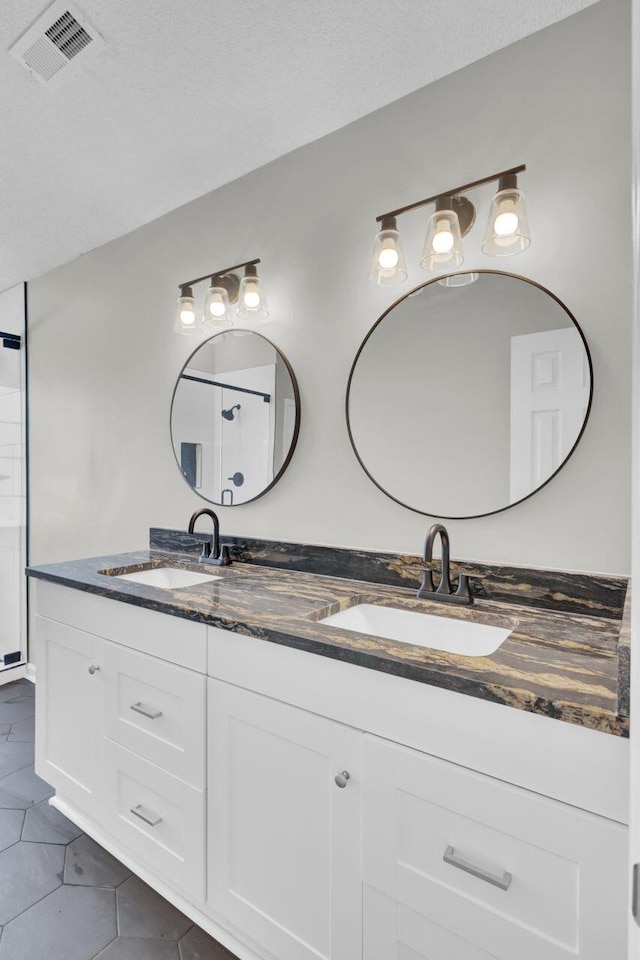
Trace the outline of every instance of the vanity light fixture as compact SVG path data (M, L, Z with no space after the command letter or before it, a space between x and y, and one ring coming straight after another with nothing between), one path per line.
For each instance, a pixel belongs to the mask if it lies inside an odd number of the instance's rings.
M200 333L208 327L220 332L233 326L233 320L230 314L230 305L238 302L237 313L241 320L267 316L264 294L261 289L256 267L260 259L247 261L214 273L209 273L179 285L180 293L174 331L184 335ZM201 322L197 321L193 287L205 280L209 281ZM235 271L245 269L245 275L241 281Z
M464 260L462 249L462 238L459 218L454 206L453 196L441 196L436 202L436 210L430 217L422 258L420 262L423 269L440 272L443 270L456 269Z
M266 319L268 315L266 301L255 264L260 261L255 261L245 266L245 276L241 279L238 299L237 314L240 319L250 321L255 318Z
M407 279L406 263L400 235L397 229L397 223L395 215L381 218L381 228L375 239L370 274L370 278L379 285L390 285L400 283Z
M210 285L205 298L202 320L203 325L211 327L217 330L222 330L232 326L233 322L229 315L230 304L228 291L221 283L220 279L214 276L211 279Z
M498 190L493 199L482 245L483 252L488 255L501 257L514 255L526 249L530 244L530 233L524 195L517 187L517 173L508 173L499 178Z
M527 167L523 164L508 170L499 172L394 210L376 217L381 227L375 239L369 279L380 285L401 283L408 277L400 234L397 227L397 218L406 213L435 203L435 210L430 217L423 251L420 263L423 269L432 272L446 272L457 269L464 261L462 240L472 228L476 217L476 207L464 194L473 189L492 182L498 182L498 189L492 203L489 220L482 245L483 251L490 256L506 256L516 254L529 247L530 236L524 198L517 185L517 175ZM458 281L445 284L449 286L459 286L474 282L477 274L465 273Z
M178 308L174 327L174 331L185 335L192 335L196 333L197 329L195 309L195 302L192 289L190 285L187 284L180 287L181 292L178 302Z

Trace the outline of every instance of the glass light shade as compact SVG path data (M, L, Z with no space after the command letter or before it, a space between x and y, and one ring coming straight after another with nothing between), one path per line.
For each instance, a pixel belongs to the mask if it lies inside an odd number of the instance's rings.
M467 273L460 273L447 276L437 280L437 283L442 286L449 287L457 287L469 285L477 281L479 277L479 274L475 272L469 272Z
M489 256L500 257L515 255L526 249L530 244L530 234L524 194L516 187L499 190L494 197L491 206L482 246L483 252Z
M174 325L174 332L186 335L195 335L198 331L198 325L196 321L195 306L195 301L192 295L179 296L175 322Z
M205 300L202 320L203 324L216 329L225 329L232 326L233 322L229 314L229 302L227 290L213 284L208 289Z
M406 263L401 238L396 226L396 221L394 217L384 217L382 223L382 228L375 238L370 271L370 279L379 285L391 285L404 282L407 278Z
M422 258L420 262L423 269L435 272L453 269L461 265L464 259L462 248L462 241L459 220L457 213L450 209L437 210L430 216Z
M237 315L240 319L247 321L265 319L268 315L266 300L256 269L248 267L245 270L245 276L241 279L238 298Z

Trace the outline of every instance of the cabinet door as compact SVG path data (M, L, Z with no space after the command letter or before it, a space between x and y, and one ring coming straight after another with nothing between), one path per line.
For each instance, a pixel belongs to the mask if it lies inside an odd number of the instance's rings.
M94 817L99 813L102 724L102 690L101 661L102 639L55 621L37 616L38 660L38 681L36 688L36 772L66 799Z
M410 952L434 960L449 960L453 956L502 960L623 960L626 956L626 827L387 741L366 736L364 750L364 882L393 901L395 909L389 911L389 930L413 930ZM364 916L365 928L382 921L378 910L367 907ZM424 945L416 942L419 918L427 920ZM378 960L375 943L365 954L366 960Z
M280 960L354 960L361 956L362 893L361 872L361 733L304 711L218 681L209 680L209 903L211 908Z

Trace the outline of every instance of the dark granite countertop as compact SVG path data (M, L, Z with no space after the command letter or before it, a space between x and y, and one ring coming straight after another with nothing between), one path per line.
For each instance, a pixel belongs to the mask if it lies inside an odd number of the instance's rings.
M154 549L145 551L31 567L27 571L30 576L165 613L314 653L623 737L628 737L628 662L627 617L614 618L481 598L470 608L416 599L414 589L240 562L223 568L198 565L192 554ZM513 631L492 656L469 657L355 633L316 622L322 617L351 606L356 602L377 603L459 619L513 626ZM181 589L166 589L116 579L116 574L169 565L221 577L216 581Z

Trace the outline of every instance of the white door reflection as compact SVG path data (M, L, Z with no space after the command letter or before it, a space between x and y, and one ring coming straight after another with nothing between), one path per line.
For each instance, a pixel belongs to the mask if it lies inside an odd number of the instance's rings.
M518 336L511 338L511 414L510 491L511 501L518 501L545 482L556 472L571 451L584 423L590 395L590 375L587 358L581 337L575 328L562 328Z

